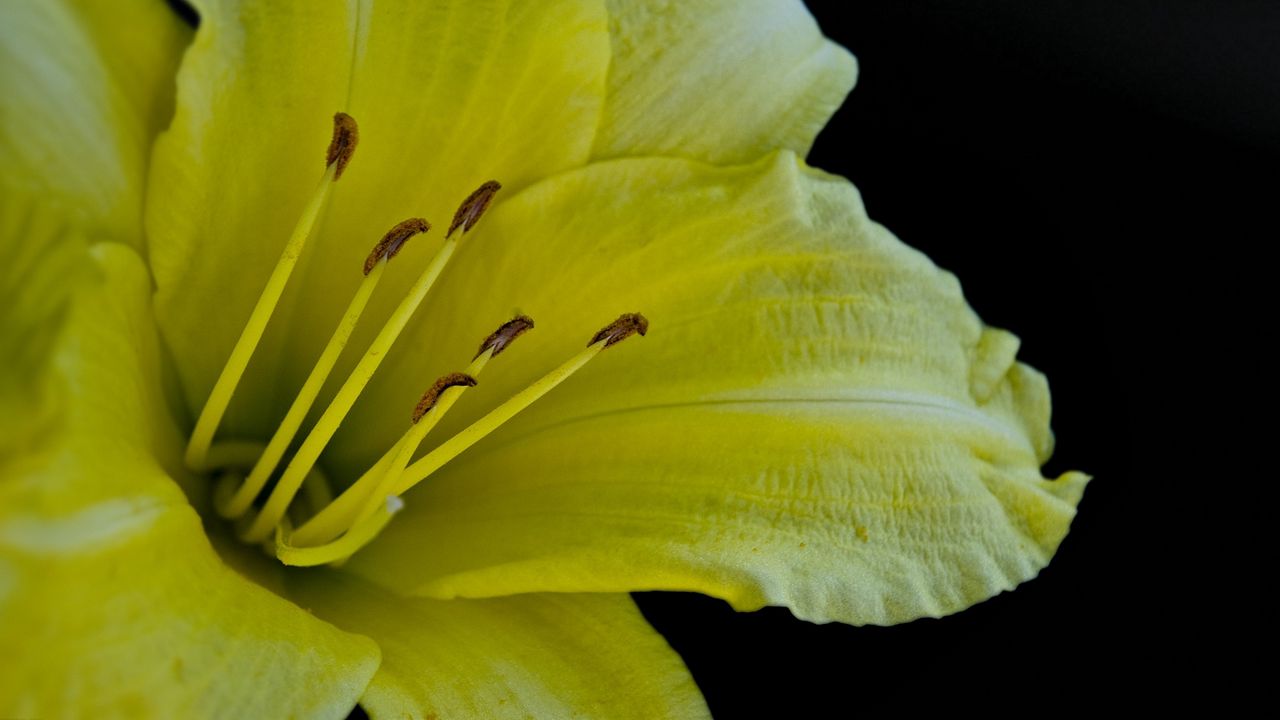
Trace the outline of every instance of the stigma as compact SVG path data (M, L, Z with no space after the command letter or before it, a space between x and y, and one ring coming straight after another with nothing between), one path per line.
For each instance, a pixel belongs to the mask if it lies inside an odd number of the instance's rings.
M220 515L235 523L240 540L262 546L287 565L339 564L373 540L405 505L402 495L568 379L606 349L630 337L646 335L649 321L638 313L625 313L591 336L586 347L419 458L421 443L478 379L489 363L535 327L533 319L521 314L504 322L480 342L478 351L463 370L447 373L425 389L412 407L407 428L382 456L337 494L318 464L320 457L383 361L453 258L460 240L474 230L494 202L502 184L490 179L460 201L440 247L419 274L313 424L302 432L311 412L390 263L413 237L431 231L427 218L413 217L399 222L381 235L359 268L363 277L336 327L267 443L214 442L217 428L273 314L289 278L329 200L332 187L351 162L360 136L355 118L340 112L333 117L333 132L319 186L306 206L196 421L184 458L190 470L218 473L213 505Z

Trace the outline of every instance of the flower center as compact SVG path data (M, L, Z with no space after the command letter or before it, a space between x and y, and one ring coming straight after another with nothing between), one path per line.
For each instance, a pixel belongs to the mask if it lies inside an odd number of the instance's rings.
M605 349L634 334L645 335L648 321L639 314L625 314L593 336L586 348L412 464L419 445L495 357L535 324L525 315L510 320L485 339L466 370L441 377L422 396L413 411L410 427L374 465L337 497L316 462L401 333L448 264L462 238L477 224L502 186L494 180L484 183L461 203L447 231L445 242L400 302L277 478L276 473L357 324L389 263L409 239L431 229L425 218L411 218L394 226L376 244L363 265L363 279L328 342L276 431L267 444L239 442L213 443L216 431L335 183L340 178L356 149L359 128L349 114L337 113L322 181L302 214L198 418L186 449L185 462L193 471L220 471L213 502L220 515L237 523L239 538L248 543L262 543L285 564L310 566L343 561L377 536L404 504L400 496L561 383Z

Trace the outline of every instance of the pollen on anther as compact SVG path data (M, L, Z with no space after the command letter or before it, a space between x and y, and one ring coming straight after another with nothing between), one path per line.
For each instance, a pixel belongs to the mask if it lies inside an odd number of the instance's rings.
M522 314L503 324L482 342L475 356L477 358L487 350L492 349L491 357L496 357L512 342L521 335L534 327L534 321L529 317Z
M424 394L414 409L412 421L416 425L424 415L434 407L440 396L447 388L456 386L473 387L478 383L474 378L464 373L454 372L439 378Z
M389 261L399 252L407 241L414 235L427 232L431 226L424 218L410 218L399 223L387 232L374 247L364 263L363 270L364 274L368 275L380 260L385 259Z
M590 346L602 341L606 341L604 347L607 348L635 334L646 335L648 327L648 321L643 315L636 313L626 313L594 335L588 345Z
M327 151L326 162L326 167L336 164L334 175L334 181L340 178L354 153L359 140L358 126L354 118L346 113L339 112L334 114L334 125L332 139Z
M459 206L446 233L446 238L451 237L460 226L464 234L469 232L486 210L497 191L501 189L501 184L493 180L486 182L468 196Z

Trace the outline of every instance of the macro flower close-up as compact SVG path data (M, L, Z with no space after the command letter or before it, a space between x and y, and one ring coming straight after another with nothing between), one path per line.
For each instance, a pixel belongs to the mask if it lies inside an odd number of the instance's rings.
M958 280L869 218L857 188L804 161L815 137L855 85L855 57L825 37L802 3L767 0L452 1L315 3L196 0L190 19L159 0L6 3L2 43L0 351L0 717L347 717L358 705L372 717L706 717L708 708L681 658L643 618L629 593L654 590L704 593L745 612L776 605L811 623L889 625L959 612L1037 576L1066 536L1089 476L1041 474L1053 450L1047 378L1019 360L1016 333L985 325L964 300Z

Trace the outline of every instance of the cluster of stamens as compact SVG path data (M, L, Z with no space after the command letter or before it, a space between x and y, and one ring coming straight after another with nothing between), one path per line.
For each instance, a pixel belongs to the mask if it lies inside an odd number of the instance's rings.
M277 477L276 473L363 313L388 264L411 238L432 228L424 218L410 218L395 225L377 243L363 264L364 276L344 314L278 428L267 443L213 442L216 430L331 191L352 158L358 141L358 126L351 116L338 112L322 181L305 209L202 410L187 446L186 465L197 472L220 471L213 504L220 515L236 522L239 537L249 543L262 543L286 565L315 565L341 562L376 537L404 505L400 496L551 390L605 349L634 334L645 335L648 321L639 314L625 314L594 335L586 348L414 462L420 444L492 360L535 324L523 314L506 322L485 339L466 370L442 376L420 397L404 435L370 468L338 496L316 464L322 452L457 249L458 241L476 226L502 185L489 180L463 200L452 220L441 248L416 280Z

